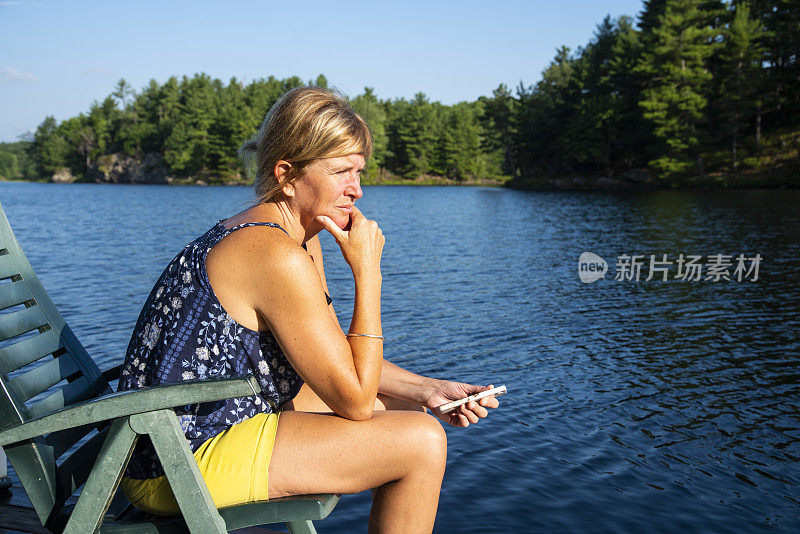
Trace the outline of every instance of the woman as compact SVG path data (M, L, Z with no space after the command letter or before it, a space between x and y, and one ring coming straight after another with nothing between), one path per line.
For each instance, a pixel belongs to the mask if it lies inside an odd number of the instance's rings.
M120 388L127 389L185 380L254 374L262 386L261 395L176 409L216 506L309 493L354 493L375 487L369 530L384 532L431 532L446 460L446 436L441 426L425 409L452 425L466 428L499 404L493 397L470 403L450 415L443 415L436 407L487 388L418 376L384 360L380 311L382 231L353 205L362 195L359 178L372 149L368 127L340 96L319 88L301 87L288 92L270 109L256 137L240 150L255 168L258 204L220 223L185 248L166 268L143 308L127 352ZM131 501L142 509L161 514L177 513L177 506L148 440L140 440L121 487ZM318 233L324 229L333 235L352 271L355 283L355 304L348 334L342 333L328 294Z

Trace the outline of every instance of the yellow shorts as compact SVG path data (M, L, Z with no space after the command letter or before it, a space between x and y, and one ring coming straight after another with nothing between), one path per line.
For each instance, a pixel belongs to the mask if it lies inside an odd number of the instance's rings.
M197 463L215 504L218 508L232 505L268 499L268 470L278 424L279 413L267 414L261 413L231 427L203 443L194 454ZM152 514L166 516L179 514L179 508L165 475L154 479L137 479L123 478L120 487L129 501L137 507Z

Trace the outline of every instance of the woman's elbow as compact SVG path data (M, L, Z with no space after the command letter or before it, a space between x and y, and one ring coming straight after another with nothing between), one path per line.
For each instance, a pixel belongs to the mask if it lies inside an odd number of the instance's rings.
M374 406L374 402L368 407L364 407L357 411L353 420L360 421L365 421L371 419L373 414Z
M368 399L367 401L363 401L356 403L349 403L343 407L341 411L338 411L338 415L350 420L357 421L363 421L371 419L373 412L375 403L375 399Z

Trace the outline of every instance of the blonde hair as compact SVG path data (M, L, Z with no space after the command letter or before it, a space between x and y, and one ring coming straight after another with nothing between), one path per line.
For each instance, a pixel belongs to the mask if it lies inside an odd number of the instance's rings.
M256 135L241 146L239 153L248 172L255 174L255 192L258 202L267 202L278 198L284 185L298 178L309 164L319 159L359 154L368 159L372 151L372 138L367 124L349 105L342 95L327 89L316 87L298 87L287 92L270 108ZM287 179L281 183L273 173L279 160L290 162L292 167Z

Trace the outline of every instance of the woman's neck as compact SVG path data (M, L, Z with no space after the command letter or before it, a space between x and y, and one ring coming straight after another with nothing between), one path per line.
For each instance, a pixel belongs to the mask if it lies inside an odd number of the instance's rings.
M273 222L278 224L287 232L291 239L295 241L299 244L303 244L319 232L319 229L314 229L315 221L302 221L300 215L293 210L285 201L277 201L259 204L241 213L235 217L241 216L248 221L269 222Z

